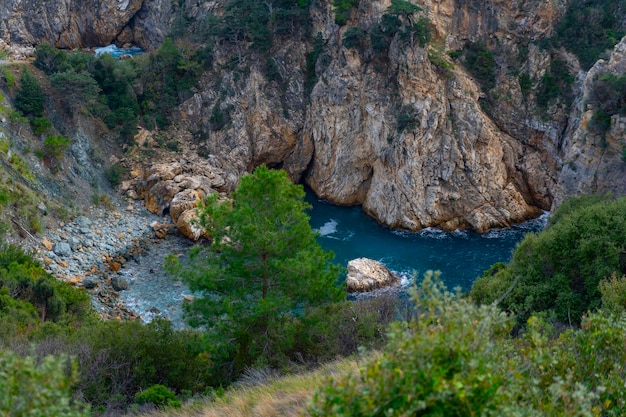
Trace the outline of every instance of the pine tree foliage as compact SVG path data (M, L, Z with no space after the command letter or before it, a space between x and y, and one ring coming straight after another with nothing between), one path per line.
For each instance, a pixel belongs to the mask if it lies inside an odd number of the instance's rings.
M206 326L220 354L235 360L235 368L240 369L256 362L277 363L286 357L293 346L295 334L300 319L308 313L310 308L341 299L345 292L336 285L340 268L329 262L333 255L320 247L308 222L309 218L305 211L309 206L304 200L303 188L290 182L285 172L261 166L253 174L242 177L231 202L218 201L217 195L211 195L201 209L201 224L213 237L213 246L192 252L189 265L180 271L192 290L204 294L189 306L192 324Z

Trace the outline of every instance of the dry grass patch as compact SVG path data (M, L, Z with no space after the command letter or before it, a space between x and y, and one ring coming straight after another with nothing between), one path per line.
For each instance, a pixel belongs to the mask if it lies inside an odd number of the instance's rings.
M170 409L141 415L141 417L246 417L307 416L306 407L316 391L328 377L348 374L352 372L357 372L359 363L365 359L343 359L325 365L317 370L300 374L280 377L271 377L255 386L238 386L228 389L223 396L212 401L198 402L186 405L179 409Z

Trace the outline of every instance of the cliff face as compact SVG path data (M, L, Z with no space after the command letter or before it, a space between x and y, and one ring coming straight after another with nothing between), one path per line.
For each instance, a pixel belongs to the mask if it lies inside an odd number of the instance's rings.
M433 38L427 43L413 36L390 35L386 46L376 49L369 36L377 30L391 0L361 2L348 16L345 26L336 25L329 1L312 1L308 10L311 29L294 31L291 36L277 36L266 56L252 51L249 43L222 42L213 47L212 67L204 74L192 97L181 105L177 126L194 138L192 146L200 156L210 156L220 168L240 174L262 163L286 169L295 180L304 180L319 196L337 204L362 204L364 209L384 225L415 230L430 226L452 229L466 227L483 230L525 220L579 192L626 192L621 155L625 121L616 115L604 143L591 138L586 125L593 111L584 106L600 73L625 73L624 44L617 47L610 61L600 62L586 74L564 49L551 54L537 46L537 41L551 35L566 5L557 2L486 0L433 0L415 1L424 10L409 21L427 16ZM77 0L54 2L12 1L0 6L2 39L16 43L36 43L46 38L60 47L75 47L126 41L154 49L170 29L198 31L205 16L224 12L222 3L205 1L123 0L97 2L98 7L88 10ZM557 102L541 110L536 103L540 83L555 58L561 59L575 78L573 106ZM468 70L469 60L449 58L448 51L464 52L469 45L482 45L495 56L490 83ZM344 37L356 27L363 32L357 47L345 44ZM532 84L522 91L520 74L526 75Z
M567 142L563 159L563 165L556 190L556 204L573 195L595 193L611 193L617 196L626 194L626 163L623 159L623 155L626 138L626 117L617 114L611 118L609 130L603 135L594 132L589 127L595 109L592 105L587 104L598 79L608 74L619 76L626 74L626 37L616 46L609 60L600 60L585 75L583 83L582 93L576 102L575 114L578 118L577 123L573 123L565 136Z
M435 2L423 5L436 36L430 47L422 47L414 39L411 44L394 37L383 56L365 48L345 48L341 40L350 27L360 26L367 32L373 29L390 3L383 1L362 3L344 28L334 24L331 6L321 3L313 15L313 32L319 32L324 40L324 50L316 65L317 80L310 93L305 92L306 75L304 71L307 51L301 41L286 40L273 55L285 89L268 79L251 63L249 76L235 80L231 72L217 71L207 76L198 94L182 106L187 128L194 130L205 153L227 156L242 171L262 163L281 166L295 179L303 179L322 198L338 204L362 204L367 212L385 225L415 230L430 226L452 229L466 227L482 230L522 221L550 208L559 172L559 132L568 121L540 121L532 115L532 108L522 96L517 82L503 67L498 74L500 89L510 89L506 100L488 113L481 106L480 101L484 96L480 86L460 65L455 65L442 51L462 47L467 41L503 44L513 52L532 36L538 36L551 28L557 11L540 3L526 14L507 2ZM217 109L229 111L230 123L221 130L212 129L210 120ZM545 69L545 61L536 47L528 70L536 73ZM215 68L223 68L229 58L217 52ZM445 68L435 65L435 59L445 62ZM500 28L514 27L521 35Z
M120 44L131 43L150 49L158 46L168 32L174 6L171 1L159 0L101 0L90 2L79 0L7 0L0 3L0 36L7 44L28 45L36 45L46 40L60 48L73 49L108 45L115 42Z

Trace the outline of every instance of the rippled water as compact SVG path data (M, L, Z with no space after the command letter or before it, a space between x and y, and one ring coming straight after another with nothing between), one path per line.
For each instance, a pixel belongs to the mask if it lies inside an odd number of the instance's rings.
M306 200L314 207L310 212L311 226L319 232L318 242L326 249L335 252L335 262L346 265L349 260L360 257L365 257L377 260L403 276L406 282L410 281L414 275L420 277L428 270L441 270L442 278L449 288L459 286L464 290L468 290L475 279L496 262L509 262L513 249L526 233L541 230L545 225L548 213L540 218L510 228L495 230L482 234L470 231L458 231L450 233L430 228L414 233L390 230L381 226L365 215L360 207L339 207L320 200L309 192Z

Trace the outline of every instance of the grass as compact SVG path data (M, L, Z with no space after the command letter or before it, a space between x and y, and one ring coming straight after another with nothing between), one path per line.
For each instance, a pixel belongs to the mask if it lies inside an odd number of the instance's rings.
M354 372L358 369L359 362L364 360L350 359L344 359L329 363L316 370L299 374L280 377L272 377L252 386L247 384L233 387L226 390L223 396L212 400L201 400L186 404L182 408L162 410L139 415L145 417L240 417L307 416L306 407L316 391L329 377L343 375Z

